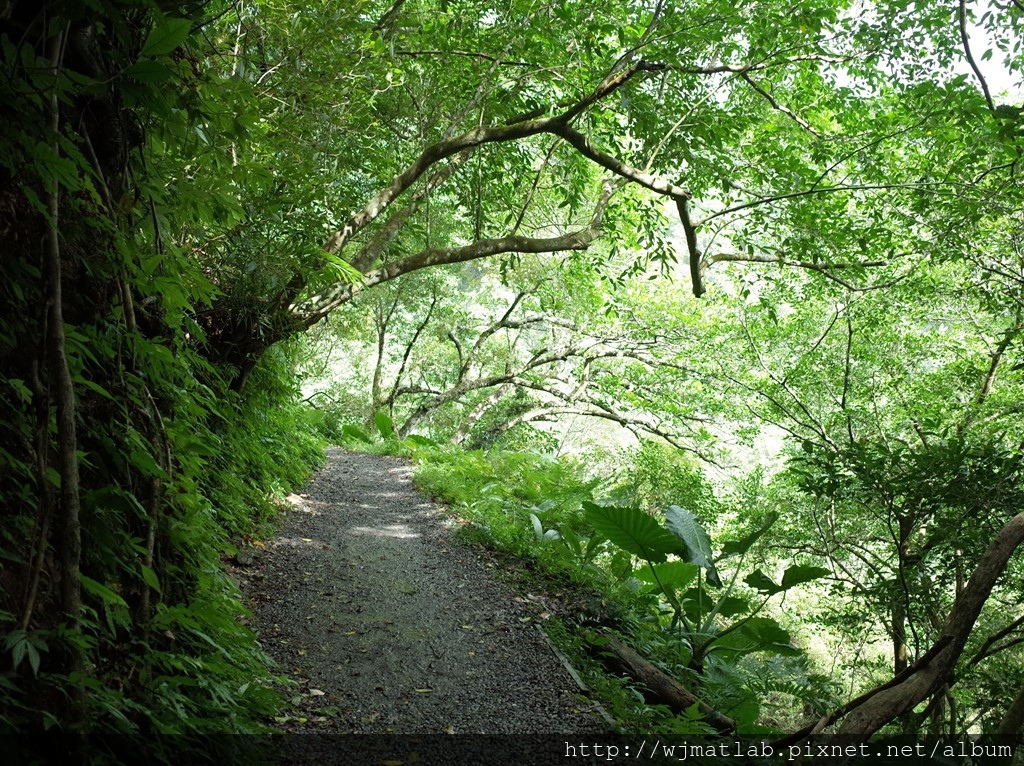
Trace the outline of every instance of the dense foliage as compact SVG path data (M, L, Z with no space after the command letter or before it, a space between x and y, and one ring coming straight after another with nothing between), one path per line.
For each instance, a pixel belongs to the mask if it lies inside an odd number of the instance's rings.
M556 550L551 567L593 577L638 609L637 635L714 704L730 707L746 732L833 723L845 734L870 735L886 727L956 736L973 729L1019 738L1024 721L1020 577L1021 337L1024 306L1020 82L1024 12L1017 0L989 5L828 0L617 4L403 0L310 6L271 2L0 3L0 295L0 633L0 727L9 732L59 731L68 758L93 756L104 733L129 750L159 733L179 735L174 748L229 749L275 705L268 670L221 563L270 517L273 500L319 459L317 427L337 439L411 444L460 477L461 504L486 512L492 535L523 556ZM813 664L832 649L840 665L870 669L853 689L845 666L829 677ZM538 454L592 449L589 472ZM816 634L776 604L798 599ZM438 450L423 437L492 452ZM298 376L319 379L303 404ZM791 689L799 704L779 704L779 689ZM611 446L622 427L630 452ZM579 434L594 419L609 429Z

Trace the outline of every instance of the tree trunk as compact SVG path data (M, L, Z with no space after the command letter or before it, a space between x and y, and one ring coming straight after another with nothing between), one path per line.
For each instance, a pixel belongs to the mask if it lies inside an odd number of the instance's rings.
M1024 512L1009 521L989 545L964 589L958 597L942 632L948 643L926 663L902 681L872 696L848 713L838 733L843 738L867 738L884 726L951 682L953 672L973 627L998 578L1004 570L1011 556L1024 539Z
M53 396L56 407L57 442L56 465L60 478L59 502L55 528L57 557L60 573L60 602L67 629L77 634L81 627L81 535L75 399L73 382L66 358L63 307L59 219L60 203L60 188L58 180L54 176L48 189L49 224L43 256L46 300L48 306L46 348ZM81 686L72 684L69 702L69 725L81 724L83 699ZM51 97L50 129L54 140L53 150L59 156L60 146L57 138L60 128L60 115L58 98L55 92ZM80 675L83 668L82 651L69 642L67 646L67 671L69 675ZM51 42L50 59L55 75L59 76L64 43L64 33L58 33Z
M1022 687L1006 712L997 729L996 735L999 739L1013 742L1019 744L1024 737L1024 687Z
M906 612L903 592L899 590L899 582L896 586L897 592L893 594L891 609L891 632L893 644L893 664L894 676L899 675L909 666L908 649L906 641Z

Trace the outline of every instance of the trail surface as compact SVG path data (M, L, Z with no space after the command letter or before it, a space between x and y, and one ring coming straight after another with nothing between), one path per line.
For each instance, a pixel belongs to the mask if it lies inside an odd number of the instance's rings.
M325 745L323 735L375 734L424 735L596 734L606 729L536 626L544 618L543 607L495 579L495 566L455 537L442 510L422 496L411 483L411 469L404 460L329 449L327 464L294 499L277 538L267 543L264 556L238 571L264 648L299 685L292 693L292 707L279 723L287 731L322 735L303 739L311 761Z

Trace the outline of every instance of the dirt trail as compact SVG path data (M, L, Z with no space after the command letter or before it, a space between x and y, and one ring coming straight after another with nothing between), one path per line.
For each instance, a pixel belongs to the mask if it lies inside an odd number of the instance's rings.
M288 730L324 734L596 734L606 729L536 626L544 607L495 580L494 567L454 537L441 510L414 489L409 465L401 460L329 449L327 466L314 476L284 520L278 538L267 543L266 555L239 573L265 648L299 685L291 717L281 725Z

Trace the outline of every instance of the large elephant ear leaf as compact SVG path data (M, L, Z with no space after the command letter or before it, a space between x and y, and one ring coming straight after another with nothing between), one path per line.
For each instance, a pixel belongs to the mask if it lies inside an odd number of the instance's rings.
M721 582L714 564L710 537L697 518L690 512L678 506L673 505L666 508L666 520L668 528L686 547L690 561L704 569L707 573L707 582L720 587Z
M377 411L374 416L375 424L382 438L386 440L392 439L396 437L396 433L392 419L385 411Z
M638 509L612 506L600 506L586 501L583 506L588 519L597 532L625 551L654 563L665 561L668 553L678 553L679 545L675 537L659 524L652 516Z
M793 565L786 569L780 586L760 570L756 570L745 578L744 582L754 588L769 595L773 595L784 592L796 586L830 575L830 570L820 567L805 565Z
M650 568L645 566L634 572L634 576L641 581L668 590L680 589L689 585L698 575L700 571L699 567L693 563L677 560L654 564Z

